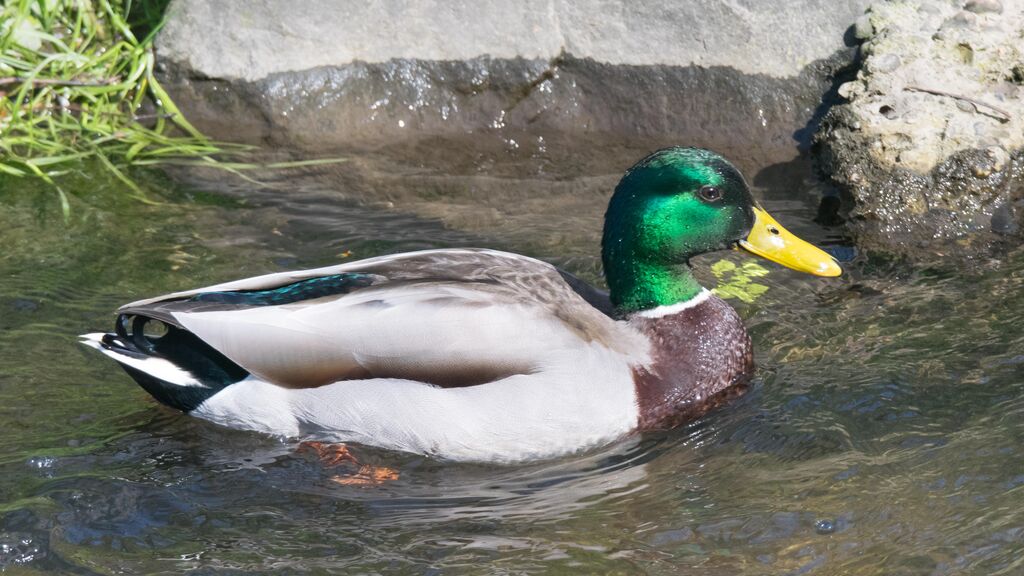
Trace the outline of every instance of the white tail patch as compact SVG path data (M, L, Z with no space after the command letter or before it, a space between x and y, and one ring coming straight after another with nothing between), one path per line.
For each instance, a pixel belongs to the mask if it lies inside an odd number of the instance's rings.
M109 346L103 342L104 333L81 334L81 343L97 350L109 357L122 364L143 372L162 381L172 384L185 387L192 387L209 388L204 384L196 379L193 374L164 359L153 357L137 358L121 352Z

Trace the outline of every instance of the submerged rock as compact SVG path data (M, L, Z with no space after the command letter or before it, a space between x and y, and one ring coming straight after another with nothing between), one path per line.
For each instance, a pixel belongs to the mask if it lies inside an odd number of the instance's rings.
M914 256L953 255L969 257L987 252L1000 245L1019 242L1024 186L1021 150L1024 146L1024 103L1021 76L1024 49L1019 32L1024 24L1023 0L951 2L896 0L875 2L866 14L870 25L857 26L870 32L861 48L862 65L856 79L838 90L849 101L830 110L823 121L815 145L819 166L844 192L849 202L849 225L862 246Z

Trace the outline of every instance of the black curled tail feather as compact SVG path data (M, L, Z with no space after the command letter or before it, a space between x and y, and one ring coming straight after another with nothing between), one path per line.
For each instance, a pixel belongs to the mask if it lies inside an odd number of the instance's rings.
M205 291L188 296L131 304L121 308L115 326L115 333L104 336L99 346L120 362L123 368L144 388L162 403L187 412L195 408L208 398L224 388L249 376L247 371L185 328L178 319L179 315L218 311L232 311L265 306L277 306L317 299L341 296L373 285L387 278L372 274L346 272L303 279L272 287L250 290ZM160 377L161 373L166 377L170 373L190 383L184 386ZM165 362L151 362L147 367L145 359L158 359Z
M170 382L142 369L145 363L132 365L121 361L122 366L131 377L156 399L165 405L187 412L194 409L207 399L226 387L247 377L249 373L189 331L177 325L139 314L120 314L115 325L115 334L106 334L102 340L102 346L115 353L139 360L158 359L168 362L192 376L200 385L185 386ZM158 336L145 334L149 323L157 323L165 332Z

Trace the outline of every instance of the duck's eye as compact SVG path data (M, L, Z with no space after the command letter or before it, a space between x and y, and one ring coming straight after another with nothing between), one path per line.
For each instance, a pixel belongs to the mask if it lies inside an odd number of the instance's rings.
M721 192L718 187L707 185L700 187L698 194L703 200L711 202L718 201L721 197Z

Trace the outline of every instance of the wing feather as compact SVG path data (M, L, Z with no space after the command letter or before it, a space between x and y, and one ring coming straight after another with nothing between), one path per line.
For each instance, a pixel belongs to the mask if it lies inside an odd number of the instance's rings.
M250 372L270 382L291 387L313 387L341 380L376 378L402 378L446 387L479 384L511 376L536 372L574 348L596 344L619 354L646 355L646 341L625 323L615 321L582 298L555 267L540 261L504 252L459 249L407 253L311 270L267 275L132 303L122 308L121 313L149 315L187 329ZM232 302L208 302L199 296L209 293L271 291L313 278L354 273L373 279L349 290L307 300L268 305L261 299L234 298ZM588 287L590 300L596 291Z

